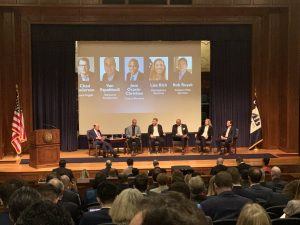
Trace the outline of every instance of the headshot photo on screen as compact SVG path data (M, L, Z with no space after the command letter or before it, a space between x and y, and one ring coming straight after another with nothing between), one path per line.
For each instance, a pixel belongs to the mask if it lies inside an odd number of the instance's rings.
M119 69L119 57L100 57L100 80L106 82L114 82L122 80L122 77L120 76Z
M125 78L123 78L127 81L142 81L144 78L144 58L142 57L125 57L124 64Z
M77 68L78 78L79 82L91 82L94 77L94 58L92 57L77 57Z
M164 81L168 80L168 57L149 57L151 61L151 64L149 78L150 81Z
M177 56L179 57L174 57L174 75L173 79L179 81L187 81L192 80L192 57L190 56Z

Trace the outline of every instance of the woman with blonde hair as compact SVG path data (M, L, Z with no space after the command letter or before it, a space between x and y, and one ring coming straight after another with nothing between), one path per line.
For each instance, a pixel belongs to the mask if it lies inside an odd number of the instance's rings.
M213 127L210 119L208 118L206 118L204 123L203 126L199 127L198 131L196 135L196 143L199 142L200 147L200 151L203 152L204 152L204 148L206 144L206 142L211 142L213 134Z
M160 58L156 58L158 59L155 59L151 67L150 72L149 80L154 81L167 80L166 77L166 67L164 61Z
M239 216L237 223L237 225L272 225L271 220L269 216L263 207L256 203L247 203L242 209Z
M118 225L127 225L129 224L131 220L139 210L139 206L141 202L143 199L143 194L139 191L136 189L130 189L130 188L122 191L115 199L109 212L110 217L111 216L113 223L117 224Z
M209 181L207 193L207 196L215 196L216 194L216 192L214 188L215 176L212 176Z

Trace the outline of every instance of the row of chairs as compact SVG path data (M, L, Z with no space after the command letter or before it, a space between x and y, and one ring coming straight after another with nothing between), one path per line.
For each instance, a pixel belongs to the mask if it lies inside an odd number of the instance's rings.
M300 218L296 218L292 217L290 218L286 218L282 219L280 218L270 220L272 221L272 225L299 225L300 223ZM213 225L235 225L237 224L237 220L233 219L228 219L226 220L221 220L215 221L214 220Z
M91 155L91 151L94 149L95 149L97 154L99 155L103 155L103 151L100 145L95 145L95 142L90 136L88 131L87 134L88 145L89 151L89 155ZM230 144L232 149L233 149L235 154L236 154L237 150L237 142L239 134L239 129L236 128L235 136ZM213 146L213 139L209 139L211 140L207 140L204 144L204 149L209 152L212 152ZM183 143L182 141L172 140L172 149L174 153L176 148L178 146L183 147ZM198 139L196 133L195 136L196 139L195 146L196 151L200 152L200 140ZM140 146L136 146L135 144L137 143L134 143L134 146L139 153L143 153L143 149L142 142L140 142ZM128 148L129 150L129 147L126 139L124 142L125 146L124 153L129 153ZM225 148L226 147L223 143L223 145L221 145L221 148ZM149 147L149 153L151 150L149 145ZM149 142L150 144L150 139Z

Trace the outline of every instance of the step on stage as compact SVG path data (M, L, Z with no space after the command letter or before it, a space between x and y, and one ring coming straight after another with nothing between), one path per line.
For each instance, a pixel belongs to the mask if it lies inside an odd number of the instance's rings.
M156 158L160 163L160 167L165 168L170 171L172 166L180 166L187 165L192 167L197 171L205 174L209 174L210 168L214 166L217 158L219 157L218 153L206 153L202 154L189 150L183 157L179 151L174 153L167 152L155 154L150 154L146 148L143 153L133 157L135 161L134 166L140 169L140 171L145 172L153 167L152 162ZM246 163L256 166L261 167L262 163L262 158L265 156L271 158L270 163L271 166L276 165L280 166L283 170L283 172L287 172L300 173L299 167L300 163L300 158L298 154L289 153L276 149L265 149L253 150L251 151L246 148L237 148L237 155L233 154L233 155L224 156L225 159L224 164L229 167L236 165L235 160L238 156L242 157ZM105 167L105 161L109 158L113 163L113 167L119 170L126 168L126 159L131 157L130 155L121 153L119 158L115 158L111 157L103 159L102 157L98 158L89 155L89 150L80 150L72 152L61 152L60 157L67 160L67 167L73 170L75 177L80 177L80 172L85 169L89 171L90 176L94 176L96 172ZM29 166L29 155L25 154L21 158L17 159L12 156L7 156L0 160L0 181L15 177L20 177L26 180L34 180L43 178L55 167L47 167L36 169Z

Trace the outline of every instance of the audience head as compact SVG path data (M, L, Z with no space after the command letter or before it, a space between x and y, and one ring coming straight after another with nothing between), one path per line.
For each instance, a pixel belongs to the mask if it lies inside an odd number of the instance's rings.
M290 199L300 200L300 179L298 180L296 180L292 181L285 185L285 186L282 192Z
M184 182L184 177L182 172L178 170L175 170L172 174L172 175L171 179L172 183L177 182Z
M61 181L56 178L52 179L48 182L48 183L54 186L59 194L60 195L62 196L64 191L64 186L62 182L63 181Z
M237 225L272 225L271 220L265 209L263 207L256 203L247 203L242 209L239 216L237 223Z
M105 166L106 164L106 168L111 168L112 167L112 163L111 160L107 160Z
M215 196L216 194L215 188L214 185L215 180L215 176L212 176L209 181L208 189L207 194L207 196Z
M238 165L242 163L243 162L244 162L243 158L239 157L237 157L236 160L236 164Z
M226 171L222 171L218 173L217 173L215 177L215 181L214 183L215 189L217 193L218 194L223 193L221 192L227 191L232 189L232 178L231 174Z
M251 183L260 183L261 177L262 177L262 173L260 169L258 168L250 168L248 176L249 176L249 179Z
M159 161L157 160L153 160L153 167L159 167Z
M8 180L2 184L1 183L0 192L0 197L5 207L7 206L10 198L13 193L20 188L24 186L25 186L25 182L23 180L19 179L12 179Z
M70 187L70 178L66 175L62 175L61 178L61 182L63 183L64 187L64 189L69 189Z
M223 165L224 161L225 160L221 157L219 157L216 162L217 165Z
M108 173L108 177L117 177L117 170L113 168L111 169L110 169Z
M134 160L132 158L128 158L127 161L127 165L129 166L133 166Z
M61 177L58 173L54 172L51 172L51 173L47 175L46 180L46 182L49 182L51 179L56 178L60 180L61 178Z
M168 176L164 173L160 173L157 177L157 181L160 186L165 185L167 185L168 181Z
M272 179L279 179L281 176L281 169L279 167L275 166L273 166L271 170L271 175Z
M110 210L109 213L112 219L113 223L120 224L129 224L131 220L138 211L140 206L140 204L143 198L143 195L139 190L129 188L124 190L118 195L114 201Z
M172 191L181 193L188 199L190 199L190 191L189 187L186 183L182 182L176 182L172 183L169 189L169 191Z
M98 185L105 181L106 181L107 178L106 175L100 172L98 172L97 174L96 172L93 188L96 189L97 189Z
M12 223L16 223L19 217L24 210L29 206L35 203L36 202L41 200L41 196L38 192L38 191L33 188L24 186L18 189L11 195L8 206L9 206L9 213L10 219L14 222Z
M66 160L62 159L59 161L59 167L61 167L65 168L66 166Z
M200 195L204 193L205 193L206 189L205 184L202 178L200 177L202 176L195 176L197 177L192 177L189 181L188 185L191 193L193 195Z
M117 187L113 184L109 182L102 182L97 188L97 197L98 201L105 205L106 204L112 204L117 195Z
M72 225L74 224L72 219L69 213L63 208L49 201L39 201L29 207L25 210L24 211L18 220L17 224L15 225Z
M235 184L240 184L241 176L238 169L235 167L231 167L227 169L227 171L232 177L232 183Z
M205 216L202 210L197 208L195 204L185 198L182 194L170 191L159 195L155 195L144 199L141 204L139 211L131 221L130 225L179 225L207 225L207 221Z
M53 186L54 185L47 183L43 183L45 184L40 184L37 189L37 190L41 195L42 200L47 200L52 202L56 204L60 200L61 194L58 189Z
M266 158L266 157L262 159L263 163L263 165L268 166L270 161L270 158Z
M142 193L146 192L146 191L148 187L148 177L146 175L142 174L138 175L137 175L134 180L134 187Z

